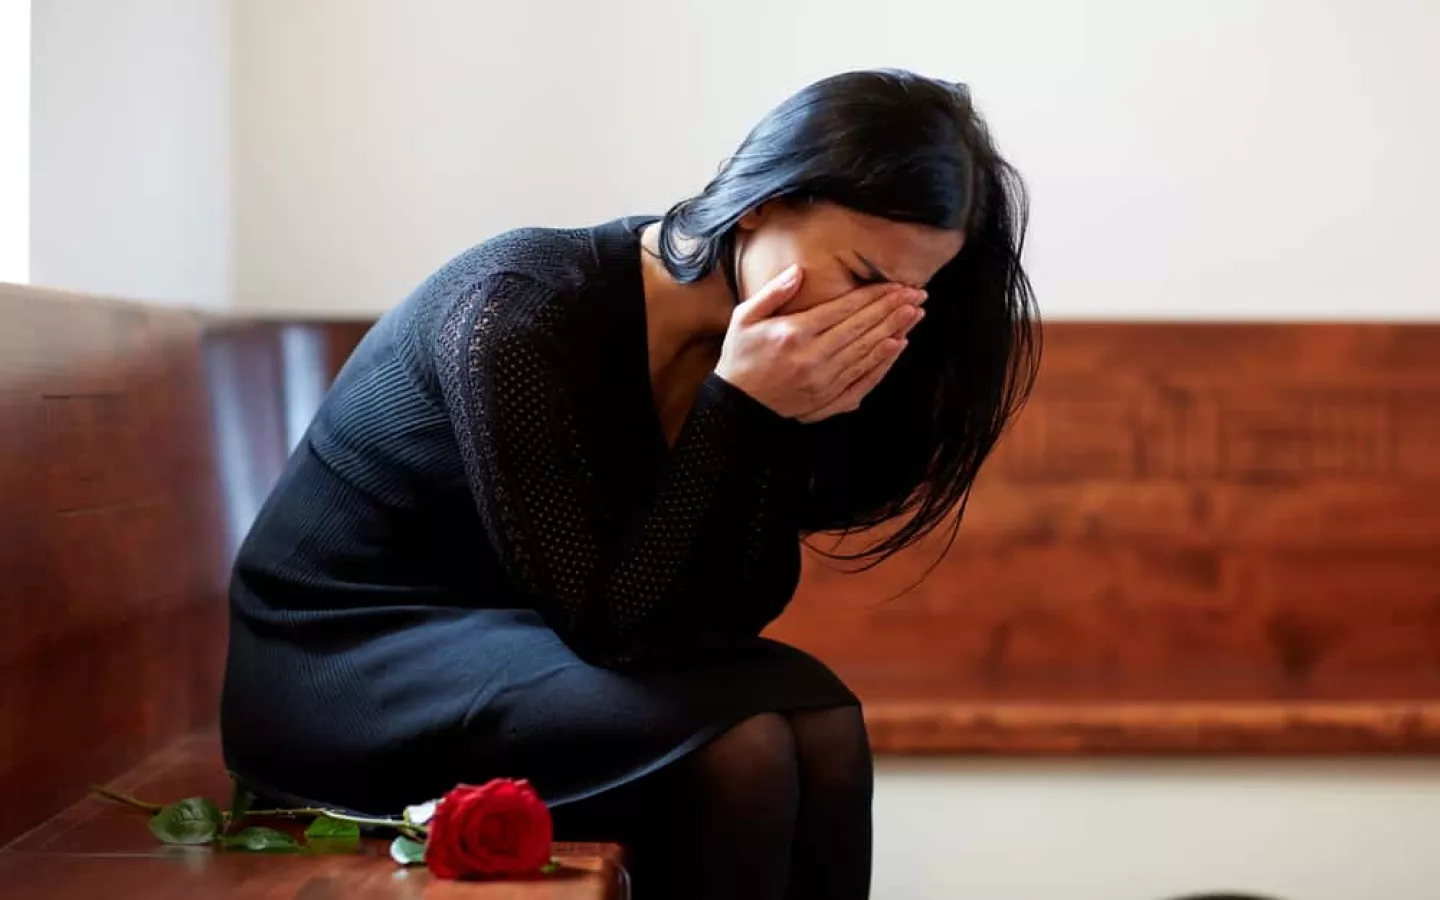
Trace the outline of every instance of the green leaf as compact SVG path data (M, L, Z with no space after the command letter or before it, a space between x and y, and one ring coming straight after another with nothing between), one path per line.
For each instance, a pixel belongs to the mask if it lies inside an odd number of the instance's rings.
M322 815L316 818L305 831L310 852L320 854L352 853L359 850L361 831L359 825Z
M196 845L210 843L219 835L222 827L222 815L217 806L210 800L199 797L191 797L163 807L149 822L150 831L161 841L168 844Z
M315 838L308 841L304 848L308 852L317 855L348 854L360 851L362 845L360 839L356 838Z
M544 865L540 870L541 874L548 875L552 875L560 871L563 867L562 862L557 858L552 857L549 862Z
M300 849L300 845L289 835L276 829L265 827L248 827L232 836L222 838L221 842L225 847L256 852L294 852Z
M352 839L358 839L361 833L359 825L322 815L316 818L306 829L305 836L311 839L320 838L329 839L333 838Z
M400 865L405 866L423 864L424 860L425 845L400 835L394 839L390 847L391 858Z

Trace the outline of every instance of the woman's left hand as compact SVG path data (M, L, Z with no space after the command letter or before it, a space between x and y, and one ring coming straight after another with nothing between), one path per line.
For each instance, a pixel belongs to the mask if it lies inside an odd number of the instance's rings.
M839 379L845 386L838 396L813 411L796 417L802 423L815 423L839 414L855 411L863 400L883 379L908 345L906 337L923 317L923 310L917 306L911 313L907 308L899 319L889 316L857 336L843 338L847 342L835 349L832 365L838 365L840 372ZM843 324L832 327L832 339L844 332Z

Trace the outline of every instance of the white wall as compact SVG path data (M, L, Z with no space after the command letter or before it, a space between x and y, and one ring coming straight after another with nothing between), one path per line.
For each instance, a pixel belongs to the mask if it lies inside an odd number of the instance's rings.
M0 282L25 283L29 276L29 159L30 75L30 0L0 0Z
M1434 900L1440 896L1440 856L1433 852L1440 829L1440 761L1211 762L1118 761L1095 762L885 762L877 786L877 900L1159 900L1208 891L1244 891L1287 900Z
M803 83L840 69L885 64L970 82L1004 147L1034 185L1032 265L1044 310L1051 316L1186 317L1440 317L1440 271L1432 264L1440 190L1440 120L1433 112L1440 67L1440 4L1427 0L1224 0L1206 3L931 0L727 0L725 4L639 0L474 3L463 0L248 0L236 7L237 301L244 307L367 312L387 307L450 254L503 228L521 224L568 224L657 209L699 187L762 112Z
M224 306L230 292L230 0L39 0L34 4L32 64L31 281L35 284L181 304Z

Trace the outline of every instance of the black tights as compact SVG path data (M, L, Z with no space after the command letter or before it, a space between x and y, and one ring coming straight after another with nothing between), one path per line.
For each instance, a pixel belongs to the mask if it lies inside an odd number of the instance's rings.
M862 900L870 895L872 760L861 713L854 707L841 707L785 714L767 713L746 719L694 754L654 775L597 798L559 807L554 812L558 840L619 842L629 847L635 900L700 900L742 897L751 900Z

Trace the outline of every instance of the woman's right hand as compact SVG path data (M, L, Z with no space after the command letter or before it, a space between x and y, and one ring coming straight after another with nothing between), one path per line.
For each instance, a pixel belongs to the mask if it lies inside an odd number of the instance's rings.
M794 265L734 309L715 374L780 415L810 423L855 409L889 369L906 346L904 336L923 316L924 291L890 283L867 285L799 313L780 315L780 310L798 292L804 273Z

